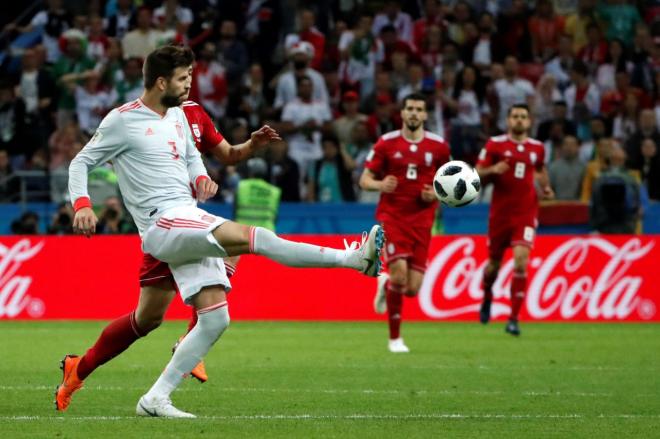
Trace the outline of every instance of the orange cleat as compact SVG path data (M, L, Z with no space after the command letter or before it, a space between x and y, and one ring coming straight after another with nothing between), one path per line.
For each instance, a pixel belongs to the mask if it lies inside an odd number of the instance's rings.
M202 360L191 370L190 375L195 378L201 383L207 382L208 378L203 360ZM172 349L172 355L175 352L180 342L184 339L185 335L182 335L179 339L175 344Z
M77 373L77 368L81 357L74 355L66 355L61 362L60 368L63 372L63 378L55 393L55 402L56 410L61 411L65 411L70 403L72 394L83 387L83 381L78 378Z

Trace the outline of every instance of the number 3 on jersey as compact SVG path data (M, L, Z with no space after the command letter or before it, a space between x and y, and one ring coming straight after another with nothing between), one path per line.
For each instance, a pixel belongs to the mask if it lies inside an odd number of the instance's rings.
M407 169L406 178L410 180L416 180L417 178L417 165L413 164L409 164Z
M174 160L178 160L180 156L176 148L176 142L174 141L168 141L168 145L171 146L172 152L171 150L173 157L172 157Z
M516 163L514 171L514 177L519 179L523 179L525 175L525 171L526 167L525 163L521 162L516 162Z

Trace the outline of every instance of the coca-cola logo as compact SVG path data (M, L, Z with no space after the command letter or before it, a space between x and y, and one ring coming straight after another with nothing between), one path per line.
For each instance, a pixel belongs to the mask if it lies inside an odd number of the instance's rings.
M526 304L528 314L534 319L558 318L567 319L582 317L589 319L627 319L635 310L642 319L652 319L656 313L655 303L638 295L645 278L628 272L632 265L646 256L654 246L654 241L649 241L645 244L638 238L632 238L618 246L601 237L570 239L562 243L544 257L538 256L531 258ZM478 261L474 254L476 244L471 237L455 239L439 251L430 263L419 294L419 303L422 310L427 316L437 319L446 319L478 312L483 293L481 286L483 270L487 262L486 257ZM492 317L497 317L510 314L509 290L514 261L508 260L502 266L497 280L493 287Z
M22 239L14 244L11 248L0 243L0 318L14 318L25 310L32 317L41 317L45 311L45 307L43 301L37 298L34 298L27 294L29 288L32 282L32 276L18 275L18 271L23 263L38 254L44 245L44 240L32 246L29 239Z

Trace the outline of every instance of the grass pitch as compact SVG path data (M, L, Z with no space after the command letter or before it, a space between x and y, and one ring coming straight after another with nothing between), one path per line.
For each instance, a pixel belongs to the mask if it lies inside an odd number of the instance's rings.
M54 412L53 390L62 377L57 363L65 353L82 353L98 336L105 322L0 322L0 433L3 438L33 437L118 437L122 438L177 437L338 437L380 438L451 437L660 437L660 324L522 324L523 335L517 339L505 334L501 322L484 327L476 323L404 323L404 336L412 354L390 354L386 349L386 323L342 323L234 322L206 359L210 381L202 385L189 378L173 396L174 405L201 417L195 420L142 419L134 416L136 400L150 387L170 357L171 345L185 328L184 322L168 322L88 378L84 389L76 394L67 413Z

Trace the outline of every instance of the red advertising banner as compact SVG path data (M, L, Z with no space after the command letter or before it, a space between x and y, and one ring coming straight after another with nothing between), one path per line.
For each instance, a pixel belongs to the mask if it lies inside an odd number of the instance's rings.
M141 259L140 244L138 236L56 237L0 237L0 319L110 319L135 309L139 292L138 272ZM658 267L660 251L656 245L657 236L540 236L530 258L527 299L522 318L526 320L572 321L660 321L660 271ZM232 281L233 289L229 296L232 319L312 320L374 320L384 318L373 313L372 304L376 281L347 269L296 269L285 267L261 257L251 255L242 257ZM481 276L487 259L486 238L481 236L434 237L431 247L428 268L419 297L405 300L403 315L406 320L476 320L481 296ZM493 317L505 318L510 311L509 288L513 265L508 253L494 288ZM343 248L343 236L294 236L290 239ZM188 318L189 310L176 298L168 313L168 318Z

